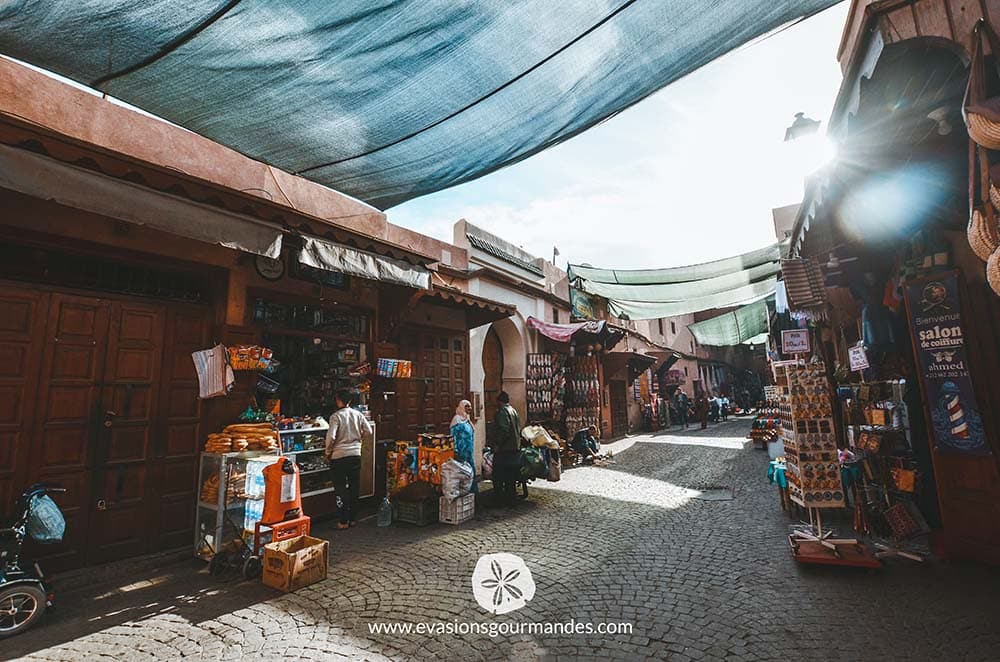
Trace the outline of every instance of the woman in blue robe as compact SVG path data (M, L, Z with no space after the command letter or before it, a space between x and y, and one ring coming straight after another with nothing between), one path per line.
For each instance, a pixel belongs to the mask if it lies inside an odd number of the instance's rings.
M474 456L475 452L474 429L470 419L471 403L467 400L462 400L457 406L455 415L451 422L450 433L455 441L455 459L472 467L474 473L471 492L475 494L478 490L475 474L476 466Z

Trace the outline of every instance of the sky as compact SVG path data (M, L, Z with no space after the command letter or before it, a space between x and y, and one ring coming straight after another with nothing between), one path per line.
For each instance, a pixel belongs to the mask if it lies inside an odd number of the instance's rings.
M454 222L463 218L539 256L551 259L554 246L561 251L556 263L564 269L567 262L619 269L643 269L693 264L746 252L775 242L771 209L802 200L803 177L833 155L821 135L805 142L783 143L784 133L798 111L826 123L842 79L835 55L850 3L843 2L804 22L726 55L579 136L524 161L474 181L404 203L387 211L390 222L451 242Z

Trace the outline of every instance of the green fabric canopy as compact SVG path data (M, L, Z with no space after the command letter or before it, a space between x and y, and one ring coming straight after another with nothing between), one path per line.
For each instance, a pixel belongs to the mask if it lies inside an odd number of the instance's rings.
M698 344L709 346L731 346L747 343L763 342L763 337L767 335L769 314L768 297L714 317L689 325L688 327Z
M711 262L658 270L610 270L570 264L569 275L572 286L580 291L607 299L609 312L618 317L631 320L656 319L739 305L759 300L774 292L780 268L781 248L776 244L744 254Z

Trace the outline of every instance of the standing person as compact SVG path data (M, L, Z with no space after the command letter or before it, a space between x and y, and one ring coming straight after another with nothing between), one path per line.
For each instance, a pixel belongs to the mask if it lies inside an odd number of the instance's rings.
M494 488L501 500L512 504L516 497L516 484L520 468L520 430L521 426L518 413L510 404L508 394L502 390L497 398L498 408L495 420L495 437L492 442L494 458L493 480Z
M720 402L721 400L721 413L723 421L727 421L729 413L730 407L730 402L728 396L722 396Z
M339 503L337 529L345 529L356 525L357 505L359 495L362 442L372 442L374 432L371 424L361 412L351 407L355 394L348 390L342 389L336 393L337 411L331 414L327 433L325 454L330 466L336 495Z
M675 400L675 404L677 411L679 425L682 425L684 429L688 429L688 421L689 415L690 401L686 393L679 388Z
M475 474L476 468L474 458L475 447L474 436L474 428L470 420L471 404L468 400L462 400L457 404L456 413L451 422L450 433L455 442L455 460L471 465L473 472L473 479L470 492L475 494L478 490L477 479Z
M708 399L704 391L700 391L697 397L695 407L695 413L701 424L701 429L707 429L708 417L710 407Z

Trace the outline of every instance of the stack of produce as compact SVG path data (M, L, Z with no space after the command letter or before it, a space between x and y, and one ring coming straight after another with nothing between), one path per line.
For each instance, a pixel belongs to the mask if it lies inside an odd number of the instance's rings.
M210 434L206 442L205 452L212 453L220 453L248 451L278 451L280 447L277 433L271 423L261 423L259 424L236 424L228 426L220 433Z

